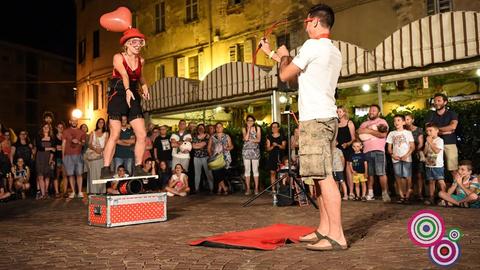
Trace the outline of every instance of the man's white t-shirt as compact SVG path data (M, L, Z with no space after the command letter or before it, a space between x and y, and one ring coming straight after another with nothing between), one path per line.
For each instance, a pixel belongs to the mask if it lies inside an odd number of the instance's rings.
M172 139L176 140L177 142L184 141L190 141L193 139L192 138L191 134L185 131L183 132L185 133L179 134L178 132L171 135L170 141L172 141ZM174 157L184 159L188 159L190 158L190 154L188 153L184 153L180 152L179 148L172 147L172 157Z
M414 143L414 139L411 131L407 130L404 130L400 131L394 130L389 133L387 137L386 141L388 144L392 144L392 148L393 154L399 157L401 157L408 153L410 149L410 143ZM412 162L412 157L411 155L407 158L406 162ZM401 160L394 160L392 157L392 162L395 163L399 162Z
M305 42L301 48L297 56L293 59L293 63L302 70L298 78L299 88L299 99L298 103L299 111L299 121L306 121L319 118L326 118L337 117L335 101L335 91L342 66L342 57L340 51L333 45L331 40L326 38L319 39L310 39Z

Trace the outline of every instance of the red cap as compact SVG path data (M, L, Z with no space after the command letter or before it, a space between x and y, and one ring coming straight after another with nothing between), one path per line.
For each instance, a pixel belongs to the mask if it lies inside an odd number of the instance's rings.
M131 38L140 38L145 39L145 37L138 29L134 28L131 28L127 30L123 33L123 35L120 39L120 44L123 45L124 45L127 40Z

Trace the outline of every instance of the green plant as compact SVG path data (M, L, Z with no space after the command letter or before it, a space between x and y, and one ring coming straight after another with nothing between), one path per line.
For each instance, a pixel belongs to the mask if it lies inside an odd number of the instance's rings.
M450 109L456 112L459 118L459 123L456 132L458 140L457 141L457 145L459 149L459 160L467 159L472 161L475 173L480 173L480 142L479 138L480 132L480 102L457 102L449 105Z

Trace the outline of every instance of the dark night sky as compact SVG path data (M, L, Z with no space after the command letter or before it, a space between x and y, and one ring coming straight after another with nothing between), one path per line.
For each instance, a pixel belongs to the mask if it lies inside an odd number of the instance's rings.
M2 1L2 16L0 16L0 22L1 32L0 39L7 42L17 43L41 50L47 51L65 56L69 58L75 59L76 18L75 5L75 0L13 0L11 1Z

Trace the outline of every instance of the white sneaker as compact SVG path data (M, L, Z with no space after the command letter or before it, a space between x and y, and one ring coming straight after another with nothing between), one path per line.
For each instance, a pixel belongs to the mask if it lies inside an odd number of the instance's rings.
M72 198L71 199L75 198L75 194L76 196L75 192L73 192L69 194L68 198Z
M382 193L382 196L383 202L391 202L391 199L389 195L387 194L389 193Z
M367 201L374 201L375 199L373 196L369 195L367 195L366 198Z
M170 192L167 192L167 196L172 197L174 196L174 194Z
M83 192L79 192L81 193L78 193L78 198L84 198L84 196Z

